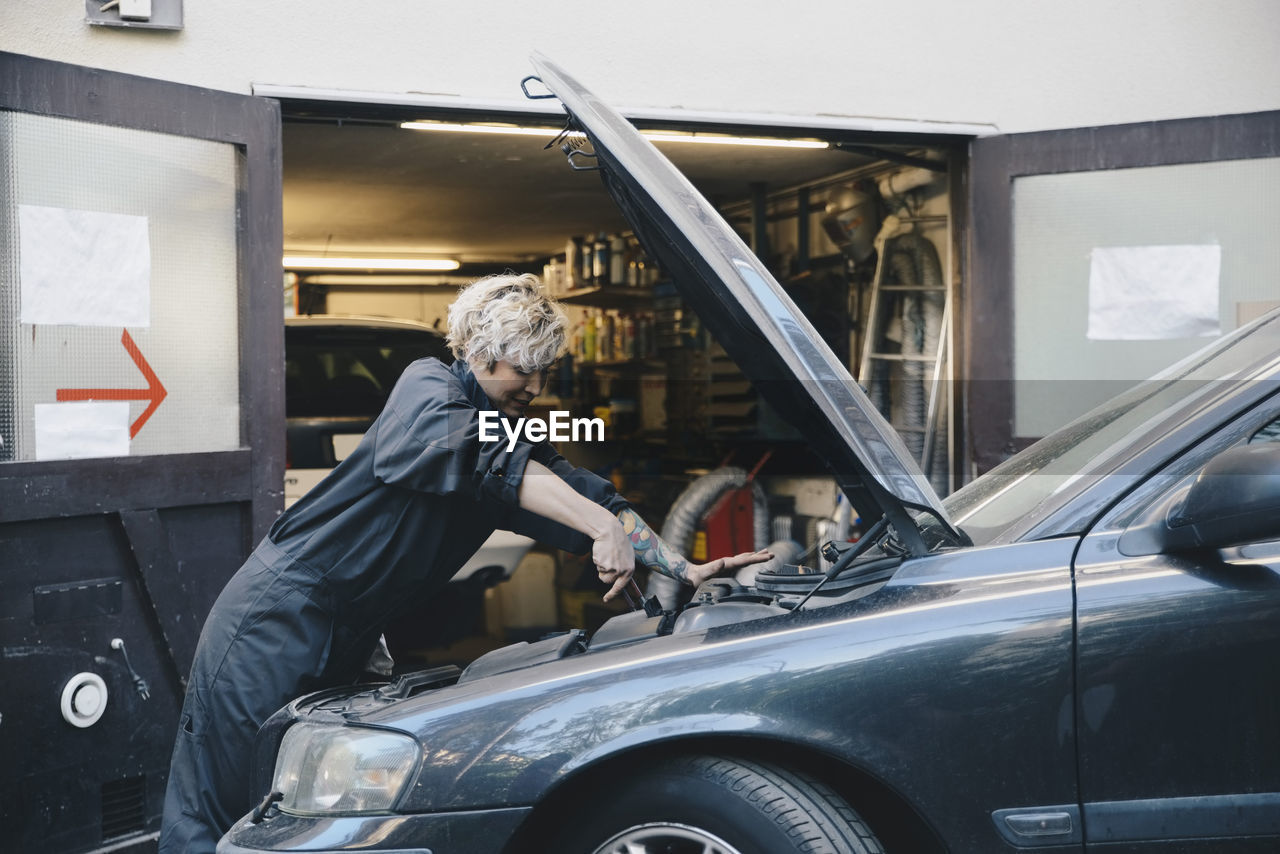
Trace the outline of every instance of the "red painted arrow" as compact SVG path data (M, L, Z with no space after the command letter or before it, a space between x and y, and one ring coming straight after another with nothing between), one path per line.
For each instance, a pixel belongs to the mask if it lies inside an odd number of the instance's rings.
M122 344L148 383L147 389L58 389L55 396L58 401L110 400L145 400L150 401L149 405L133 423L130 430L130 439L134 438L167 395L167 391L143 356L128 332L124 329L122 337Z

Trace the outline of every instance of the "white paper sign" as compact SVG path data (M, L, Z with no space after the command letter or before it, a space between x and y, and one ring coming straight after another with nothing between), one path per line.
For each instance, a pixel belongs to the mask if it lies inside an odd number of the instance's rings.
M34 419L37 460L49 460L120 456L128 456L130 438L129 403L88 401L47 404L35 404Z
M1220 245L1182 245L1096 248L1091 253L1087 338L1097 340L1148 340L1215 336L1220 334L1219 301Z
M150 251L147 217L28 205L19 205L19 237L22 323L94 326L119 326L146 327L150 325Z

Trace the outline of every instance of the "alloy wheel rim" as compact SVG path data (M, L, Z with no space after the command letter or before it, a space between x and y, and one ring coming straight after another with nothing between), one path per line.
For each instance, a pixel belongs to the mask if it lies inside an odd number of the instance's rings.
M595 849L594 854L741 854L738 849L706 830L687 825L669 822L639 824L623 830Z

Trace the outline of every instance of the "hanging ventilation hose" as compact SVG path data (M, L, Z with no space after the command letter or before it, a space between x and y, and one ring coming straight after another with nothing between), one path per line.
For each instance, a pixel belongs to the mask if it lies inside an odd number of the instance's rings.
M884 205L893 211L885 216L873 243L878 251L876 284L902 287L888 289L868 324L868 332L877 339L867 342L869 350L890 357L878 358L863 366L866 389L872 403L894 426L937 492L945 495L949 484L949 433L943 426L949 423L947 390L933 387L943 335L947 301L943 271L935 245L919 231L917 223L932 217L920 217L923 189L936 181L938 169L918 167L900 170L880 177L876 185ZM930 406L936 409L931 419Z
M901 351L904 356L926 356L936 352L941 329L942 301L939 293L906 291L899 301L902 332ZM892 239L887 245L889 267L898 283L933 287L942 285L941 268L932 242L913 231ZM931 377L925 361L907 360L902 363L903 382L898 400L894 402L892 419L895 426L923 427L927 414L927 383ZM903 437L918 460L923 456L923 433L909 432Z
M933 377L933 362L919 359L906 359L901 364L901 381L893 398L885 402L884 382L880 384L878 406L901 431L905 443L917 460L925 460L925 428L928 421L928 409ZM901 335L900 346L903 356L934 356L939 350L946 296L940 291L906 291L901 294L897 306ZM938 253L932 241L914 230L886 241L886 266L897 284L939 287L944 284ZM945 431L935 429L927 474L936 490L945 493L949 464Z
M686 556L690 554L696 530L705 515L725 492L751 484L753 503L753 543L755 549L765 548L769 544L770 526L767 502L763 489L745 469L724 465L696 479L685 488L674 501L664 522L660 535L671 547ZM674 579L651 572L646 595L656 595L665 609L672 609L681 604L682 594L686 595L692 591Z

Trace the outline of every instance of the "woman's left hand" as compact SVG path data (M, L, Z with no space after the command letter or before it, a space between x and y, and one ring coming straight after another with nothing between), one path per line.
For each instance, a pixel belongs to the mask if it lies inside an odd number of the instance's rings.
M686 577L689 583L696 587L708 579L727 572L734 572L746 566L765 562L773 558L773 554L766 549L753 552L742 553L729 557L722 558L702 564L690 564L686 573Z

